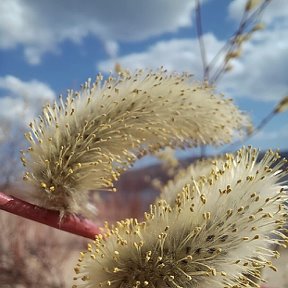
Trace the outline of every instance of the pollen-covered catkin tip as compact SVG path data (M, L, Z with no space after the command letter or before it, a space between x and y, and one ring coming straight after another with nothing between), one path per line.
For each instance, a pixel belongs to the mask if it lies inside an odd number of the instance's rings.
M114 226L104 228L103 235L97 236L95 241L88 245L88 250L81 254L76 268L75 287L89 288L104 287L116 288L121 287L146 288L171 287L175 288L212 287L220 288L227 287L259 287L258 281L262 281L260 271L264 266L276 270L270 259L280 256L278 252L273 250L276 245L286 246L288 241L283 226L287 220L287 190L282 181L288 175L284 170L285 160L280 160L278 154L270 151L257 163L258 151L251 148L243 148L235 154L229 154L224 161L212 165L209 173L198 180L192 180L183 187L175 197L175 201L169 205L164 199L151 206L150 212L145 214L145 221L140 223L133 219L121 220Z
M133 74L123 73L116 79L110 76L105 82L99 74L94 84L89 81L84 84L80 92L68 91L68 97L64 100L61 96L57 103L44 107L42 115L36 120L30 124L31 130L25 135L31 146L21 160L28 170L23 179L30 180L37 188L37 194L42 206L67 212L76 212L84 207L87 203L86 191L100 189L113 189L113 181L117 180L121 172L133 164L136 159L148 153L152 153L166 146L173 147L195 146L203 144L212 144L219 145L229 142L235 135L245 131L250 124L246 117L235 107L231 101L215 94L212 88L204 84L193 83L188 75L171 74L160 69L155 72L146 73L139 71Z

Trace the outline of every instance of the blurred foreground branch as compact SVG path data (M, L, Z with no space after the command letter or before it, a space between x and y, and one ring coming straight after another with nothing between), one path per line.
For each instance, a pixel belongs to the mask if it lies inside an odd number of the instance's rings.
M84 218L80 217L76 215L65 215L61 220L61 216L58 211L50 210L37 206L11 196L5 194L0 192L0 209L11 213L49 226L61 230L87 238L94 239L96 235L100 233L99 228L92 222Z

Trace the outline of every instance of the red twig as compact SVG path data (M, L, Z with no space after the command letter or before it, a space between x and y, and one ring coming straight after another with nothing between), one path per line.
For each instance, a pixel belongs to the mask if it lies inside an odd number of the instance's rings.
M11 196L5 194L0 192L0 209L4 210L13 214L47 225L55 228L61 230L92 239L95 239L95 235L100 233L99 228L92 222L84 218L74 215L67 215L63 217L60 222L60 214L58 211L50 210L37 206Z

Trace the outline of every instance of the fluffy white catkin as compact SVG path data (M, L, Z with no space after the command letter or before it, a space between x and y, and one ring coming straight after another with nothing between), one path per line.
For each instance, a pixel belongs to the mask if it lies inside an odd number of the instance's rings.
M138 223L134 218L118 222L115 226L105 228L102 235L96 237L95 241L88 245L88 251L82 253L76 268L75 287L92 288L96 287L125 288L165 288L169 287L178 288L208 287L223 288L260 287L257 282L262 280L260 270L266 266L275 269L270 260L271 257L278 257L279 253L271 249L271 243L286 246L288 241L285 235L283 226L287 220L287 208L284 202L288 200L286 186L280 182L283 177L287 177L287 171L283 170L286 160L279 160L279 154L269 151L259 163L257 163L258 151L251 148L243 148L234 155L227 155L227 159L221 168L211 170L207 177L202 177L197 181L192 181L183 188L176 197L174 205L169 205L165 200L161 200L151 207L151 211L145 215L145 222Z
M27 168L27 172L23 179L31 180L39 192L36 196L40 201L42 206L67 212L76 212L85 206L87 197L86 192L90 189L113 189L113 181L118 178L119 173L131 165L137 158L166 146L174 147L195 146L202 144L212 144L219 145L230 141L236 132L241 133L250 125L247 117L240 112L230 100L214 94L213 88L203 84L193 83L188 75L169 74L165 71L161 70L154 72L146 73L139 71L135 74L119 76L118 80L111 77L105 82L100 74L92 85L89 81L85 84L80 92L69 91L65 102L61 97L58 103L44 107L42 115L31 124L31 132L27 133L26 137L31 144L27 154L22 157L22 161Z
M160 196L155 200L163 199L170 205L175 205L175 200L178 194L182 191L183 187L187 184L193 183L195 180L198 181L202 178L208 177L212 171L213 167L215 169L223 163L223 159L219 158L217 162L215 158L208 158L199 160L194 163L190 165L186 168L178 169L177 173L175 173L174 178L170 179L166 184L159 188L161 192Z

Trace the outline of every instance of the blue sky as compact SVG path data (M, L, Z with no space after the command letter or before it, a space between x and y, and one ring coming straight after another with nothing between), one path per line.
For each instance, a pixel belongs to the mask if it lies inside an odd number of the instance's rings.
M189 72L199 78L202 73L198 44L196 37L193 15L194 0L127 0L115 1L111 0L87 1L66 0L58 1L30 0L0 0L0 122L16 125L26 123L39 113L40 108L46 101L52 101L58 94L64 94L67 89L77 89L89 76L93 79L99 71L106 73L112 70L117 61L124 68L132 69L143 68L156 68L162 65L172 71ZM248 112L256 125L288 93L288 0L272 0L272 4L268 7L263 16L263 21L266 25L265 30L256 32L250 41L244 45L241 57L233 62L233 69L217 83L217 89L233 99L241 109ZM202 3L203 37L206 44L207 56L210 60L215 55L236 28L243 10L246 0L207 0ZM263 149L272 148L288 149L288 112L277 115L265 128L246 143ZM0 139L5 134L0 125Z

